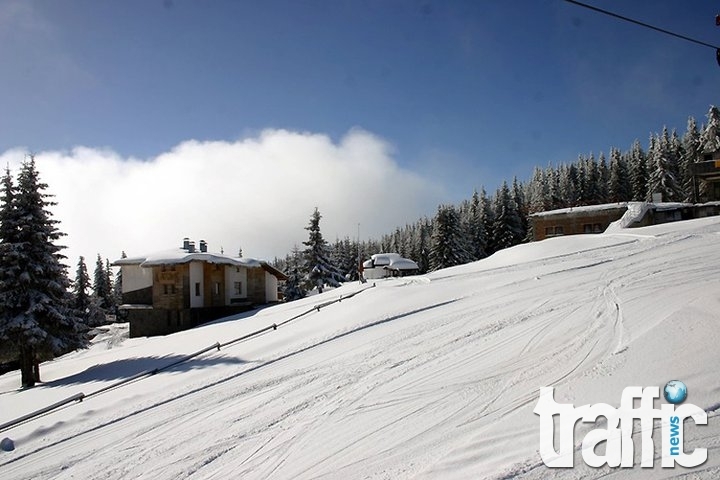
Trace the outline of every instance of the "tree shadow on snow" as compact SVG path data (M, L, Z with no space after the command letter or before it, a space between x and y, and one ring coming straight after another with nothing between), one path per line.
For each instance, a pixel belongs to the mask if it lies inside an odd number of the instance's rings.
M43 383L43 385L51 387L101 381L122 380L146 372L151 372L158 369L164 372L183 372L200 369L222 364L245 364L245 360L229 357L218 357L208 358L196 357L181 363L173 364L187 358L187 354L162 356L138 357L113 361L108 363L95 365L77 374Z

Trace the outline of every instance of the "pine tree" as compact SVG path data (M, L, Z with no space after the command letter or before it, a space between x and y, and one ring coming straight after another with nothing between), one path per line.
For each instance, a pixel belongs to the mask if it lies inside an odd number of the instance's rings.
M695 119L689 116L686 132L683 136L682 141L682 155L680 159L680 179L683 189L686 194L684 201L689 202L698 202L698 193L693 174L693 164L701 160L702 156L700 150L700 136Z
M295 244L291 254L286 257L286 262L287 266L285 271L288 277L287 281L283 284L283 294L285 301L291 301L306 297L306 292L303 287L303 276L301 272L303 261L301 252Z
M585 186L583 190L585 194L584 199L586 205L595 205L603 203L601 184L602 180L601 175L600 168L592 153L585 161L584 171L585 173Z
M519 243L524 239L521 222L515 203L511 195L507 182L503 182L503 185L497 191L494 204L495 216L493 227L493 242L495 251L510 247Z
M8 166L2 181L2 193L0 197L2 204L0 208L0 347L0 361L9 362L17 360L19 355L19 346L11 340L10 323L11 316L15 315L16 299L22 295L17 279L20 275L19 254L19 231L21 224L15 205L15 198L17 194L17 189L14 183Z
M123 303L122 296L122 269L119 269L117 274L115 280L113 287L113 294L116 301L118 305ZM127 258L125 251L121 251L121 259Z
M453 205L440 205L433 222L433 230L431 238L430 251L430 266L431 270L436 270L461 264L468 262L470 258L469 254L465 251L462 231L460 219L457 211Z
M514 176L511 193L512 197L519 220L519 227L515 234L515 243L520 243L528 239L527 235L529 228L528 210L526 204L522 186L518 181L517 177ZM558 209L561 205L560 191L559 184L559 172L555 170L556 185L557 183L556 189L558 202Z
M97 299L99 307L107 312L111 311L114 303L112 297L112 289L105 263L100 255L98 253L94 275L93 286L94 294Z
M700 137L700 154L712 153L720 151L720 109L715 106L711 106L707 115L708 122L705 127Z
M533 213L545 211L551 209L552 203L550 188L546 174L540 167L535 167L528 189L529 205L529 212Z
M77 315L83 322L87 326L92 327L100 325L105 323L105 314L99 307L96 300L88 291L91 286L86 264L83 256L80 256L76 272L75 280L73 285L74 303L73 305Z
M548 209L551 210L559 208L561 204L559 180L559 172L553 167L549 165L545 170L544 178L547 185L549 205Z
M309 240L302 243L308 248L304 251L305 263L305 280L308 290L317 287L320 294L325 286L338 287L344 279L338 268L330 260L326 241L324 240L320 230L319 224L321 217L319 211L316 207L309 224L305 229L309 231Z
M674 171L671 153L669 149L669 141L664 141L662 137L654 137L651 141L648 156L654 162L654 168L650 173L648 180L646 201L652 201L653 194L661 193L663 202L670 202L681 201L684 197L684 193L680 186Z
M636 139L631 148L628 159L628 166L630 175L632 191L632 201L645 201L647 194L647 188L648 174L646 166L646 155L641 146L639 141Z
M413 259L418 265L419 269L419 273L425 273L431 270L430 261L431 239L433 228L432 221L425 217L417 223L416 243L417 243L416 249L418 253Z
M487 241L483 217L482 206L480 201L480 197L477 191L474 191L471 201L469 205L467 224L465 229L468 233L469 237L470 253L473 260L478 260L487 256L486 249Z
M480 201L482 217L482 222L485 230L486 242L486 251L487 255L492 255L496 250L494 243L494 231L495 215L491 201L487 196L485 189L482 187L480 194Z
M578 197L577 193L578 183L577 167L573 164L569 165L563 165L560 170L559 179L560 196L562 202L561 206L564 208L576 206L578 201Z
M610 155L610 161L608 187L608 201L613 203L620 202L625 202L630 200L632 195L632 191L628 166L620 151L612 147Z
M601 152L599 162L597 167L598 169L598 198L597 200L599 204L603 204L608 202L608 189L610 181L610 173L604 153Z
M87 290L90 288L90 281L85 261L83 256L80 256L78 262L73 290L75 297L75 308L82 313L87 313L88 310L91 303L91 297Z
M357 258L358 247L356 242L352 242L348 236L342 242L337 238L335 244L333 247L331 256L333 264L337 266L346 281L353 281L358 280L358 262Z
M31 387L40 380L39 362L55 355L87 346L87 342L84 336L85 327L72 308L72 297L65 266L61 262L64 257L59 253L61 248L54 243L63 235L56 227L58 221L52 219L48 207L54 204L44 192L48 185L40 182L33 156L22 165L18 178L18 188L9 205L4 205L4 209L15 209L15 218L23 220L14 233L3 239L4 249L11 250L14 263L11 269L3 272L3 281L0 290L0 303L2 307L2 334L17 350L20 362L22 387ZM6 200L8 192L3 192Z

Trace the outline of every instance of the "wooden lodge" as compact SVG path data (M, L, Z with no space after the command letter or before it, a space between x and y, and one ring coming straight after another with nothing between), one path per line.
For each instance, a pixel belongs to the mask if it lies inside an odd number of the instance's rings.
M709 202L704 204L672 203L621 202L621 203L575 207L536 213L529 215L533 231L533 240L537 241L548 238L566 235L589 234L603 233L613 223L624 217L632 205L632 210L630 217L626 217L625 227L630 228L646 226L709 216L720 215L720 202Z

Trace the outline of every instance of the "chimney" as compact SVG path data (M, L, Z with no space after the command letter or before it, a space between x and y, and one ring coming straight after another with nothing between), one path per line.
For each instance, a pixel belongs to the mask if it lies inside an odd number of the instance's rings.
M183 245L182 249L187 250L185 251L189 250L190 242L189 238L187 237L186 236L183 240Z
M200 252L207 253L207 244L204 240L200 240L199 244Z
M194 241L189 241L188 246L188 247L187 251L190 253L195 253L195 245Z

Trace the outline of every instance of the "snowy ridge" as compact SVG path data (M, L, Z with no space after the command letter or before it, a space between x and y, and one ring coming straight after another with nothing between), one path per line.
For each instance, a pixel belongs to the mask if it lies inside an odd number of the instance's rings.
M2 433L16 442L14 452L0 452L0 471L5 479L98 478L110 479L329 478L510 478L533 479L558 478L716 478L720 473L720 381L716 375L720 273L717 243L720 236L720 217L633 229L636 238L613 234L568 236L511 248L478 262L415 277L377 281L376 288L309 314L282 327L177 366L148 379L90 399ZM689 386L689 401L708 411L707 427L685 426L685 451L708 447L708 463L693 469L649 469L593 469L585 466L577 449L574 469L549 470L539 459L539 418L532 413L540 387L555 386L555 401L582 405L602 402L618 406L622 389L630 385L661 386L670 379L681 379ZM122 339L121 334L108 332L106 339L116 338L110 350L106 341L43 365L45 384L28 391L18 391L19 379L15 372L0 377L0 423L83 390L91 391L150 368L308 311L316 304L345 297L362 287L351 283L321 295L273 307L165 337ZM593 425L578 423L575 445ZM659 460L660 427L653 434ZM640 439L636 434L635 453L639 457Z

